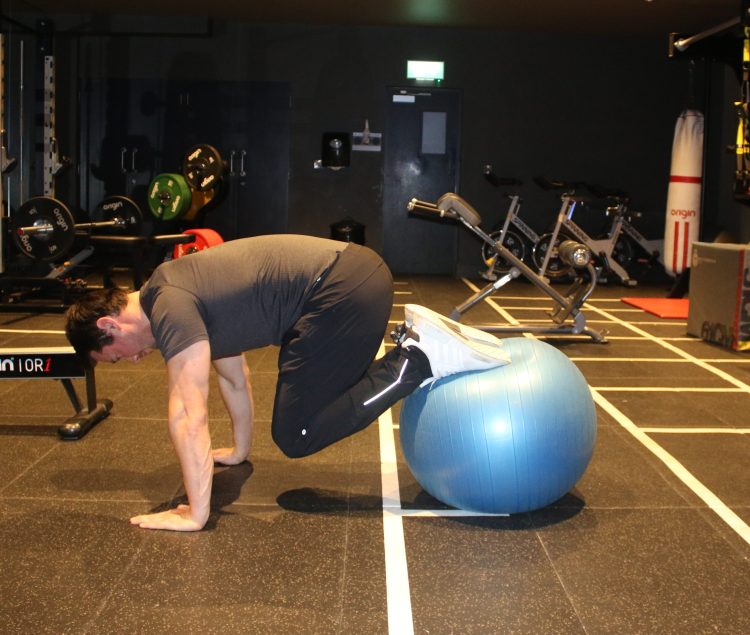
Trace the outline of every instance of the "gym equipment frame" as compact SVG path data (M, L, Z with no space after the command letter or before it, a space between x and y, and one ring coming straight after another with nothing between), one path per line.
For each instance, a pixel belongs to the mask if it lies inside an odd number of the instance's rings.
M567 334L588 336L596 343L606 343L605 333L586 327L586 318L580 308L596 287L597 273L592 263L590 251L583 245L572 240L566 240L559 247L559 257L577 269L585 269L588 273L588 281L579 275L564 295L555 290L546 279L536 273L500 243L496 243L481 227L481 216L469 203L454 193L446 193L433 203L412 199L407 207L410 212L415 210L459 221L469 230L494 249L506 261L513 265L506 275L487 285L453 310L450 317L459 321L462 315L478 303L512 280L522 275L555 302L556 306L549 315L555 326L520 325L474 325L483 330L496 333L504 332L513 333L524 332L555 335Z

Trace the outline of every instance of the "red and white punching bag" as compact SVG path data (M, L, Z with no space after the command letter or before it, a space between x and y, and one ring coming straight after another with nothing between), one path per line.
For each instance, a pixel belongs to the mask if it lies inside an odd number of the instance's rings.
M667 199L663 262L668 273L678 274L689 267L692 242L698 240L699 231L702 178L704 118L701 112L694 110L685 110L679 115L675 128L672 155L671 171Z

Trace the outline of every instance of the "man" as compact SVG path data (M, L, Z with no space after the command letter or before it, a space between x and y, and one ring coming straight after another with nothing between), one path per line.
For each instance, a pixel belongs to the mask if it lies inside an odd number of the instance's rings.
M160 513L135 516L130 522L144 528L186 531L201 530L209 517L213 464L233 465L245 461L251 448L254 403L243 351L270 345L279 345L278 376L272 422L272 438L288 457L304 457L366 427L390 406L423 383L459 371L494 367L509 362L498 338L451 321L423 307L407 304L405 324L398 330L397 347L375 362L392 306L392 277L386 265L372 250L358 245L307 236L275 235L236 240L159 266L141 290L129 293L114 288L92 293L69 307L65 332L79 355L97 362L137 361L158 347L167 366L169 431L180 462L188 504ZM212 450L208 426L207 405L211 365L217 373L220 391L231 420L234 446Z

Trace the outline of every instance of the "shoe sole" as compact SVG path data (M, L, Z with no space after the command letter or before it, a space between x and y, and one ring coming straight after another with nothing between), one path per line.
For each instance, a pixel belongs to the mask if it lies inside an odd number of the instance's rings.
M429 330L433 336L442 339L449 338L454 341L458 340L471 349L473 356L477 359L496 365L506 364L510 362L510 356L502 347L501 340L486 332L457 322L421 305L407 304L405 308L405 322L408 327L415 326L418 333L420 330Z

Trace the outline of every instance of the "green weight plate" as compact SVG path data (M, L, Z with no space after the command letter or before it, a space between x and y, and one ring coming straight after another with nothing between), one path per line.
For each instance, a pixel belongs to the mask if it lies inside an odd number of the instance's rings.
M101 201L90 213L92 222L106 222L118 219L125 220L124 226L112 226L96 228L94 233L137 236L143 235L143 214L139 206L133 200L123 196L110 196Z
M190 208L191 200L191 191L184 177L179 174L166 173L158 175L150 184L148 195L148 205L153 215L157 218L164 220L172 220L180 217Z
M34 197L25 202L15 213L10 221L15 244L23 254L35 260L52 261L63 257L70 249L75 238L74 217L68 208L59 200L49 197Z
M190 187L195 190L204 191L218 187L225 172L225 164L219 152L215 147L205 144L200 144L191 148L187 153L183 162L183 173Z

